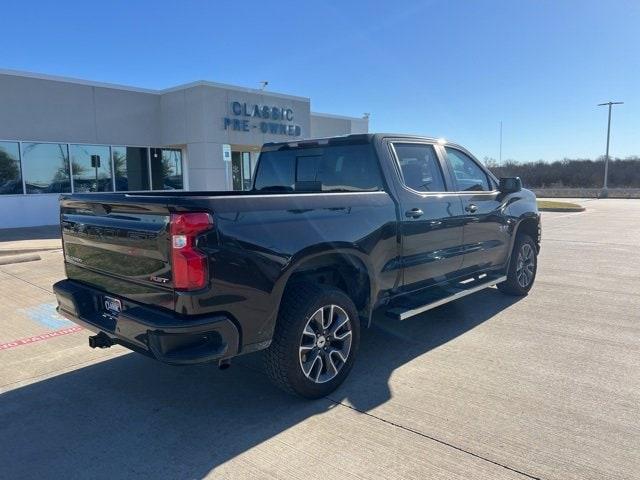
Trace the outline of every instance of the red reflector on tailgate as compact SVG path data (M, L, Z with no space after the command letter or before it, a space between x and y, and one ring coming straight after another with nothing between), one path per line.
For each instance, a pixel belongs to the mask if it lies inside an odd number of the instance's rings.
M190 212L192 213L171 214L170 226L172 259L172 269L174 288L178 290L196 290L205 287L208 281L208 263L206 255L196 248L195 242L198 235L212 228L213 222L211 215L203 212Z

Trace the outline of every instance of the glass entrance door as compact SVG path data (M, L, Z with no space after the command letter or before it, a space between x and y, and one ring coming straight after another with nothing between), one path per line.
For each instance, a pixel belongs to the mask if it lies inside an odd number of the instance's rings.
M252 178L251 176L252 172L251 157L250 152L242 152L232 151L232 157L231 161L232 165L232 184L233 190L249 190L252 186Z

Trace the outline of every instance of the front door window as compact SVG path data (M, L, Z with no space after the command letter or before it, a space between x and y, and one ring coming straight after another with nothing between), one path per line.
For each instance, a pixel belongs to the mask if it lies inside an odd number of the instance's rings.
M489 191L490 187L487 176L481 168L470 158L462 152L453 148L445 147L448 159L453 171L458 191Z

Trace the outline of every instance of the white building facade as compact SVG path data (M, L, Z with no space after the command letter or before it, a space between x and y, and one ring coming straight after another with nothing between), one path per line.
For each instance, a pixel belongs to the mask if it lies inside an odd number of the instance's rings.
M159 91L42 75L0 70L0 228L25 227L58 223L58 198L61 192L119 192L149 190L190 190L195 191L242 190L250 188L258 153L262 143L368 132L368 119L312 112L309 98L201 81Z

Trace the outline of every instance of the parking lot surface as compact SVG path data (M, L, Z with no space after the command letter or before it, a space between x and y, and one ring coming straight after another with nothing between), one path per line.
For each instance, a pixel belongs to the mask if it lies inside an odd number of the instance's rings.
M543 246L536 284L528 297L519 300L490 289L400 323L379 316L372 329L364 332L359 359L346 383L328 398L310 402L288 396L273 387L262 373L259 354L237 359L230 370L220 371L215 366L169 367L119 347L94 351L87 346L88 332L55 315L51 284L63 276L61 251L44 252L39 262L0 266L0 465L2 478L328 478L623 479L640 478L640 200L582 200L587 210L581 213L543 213Z

